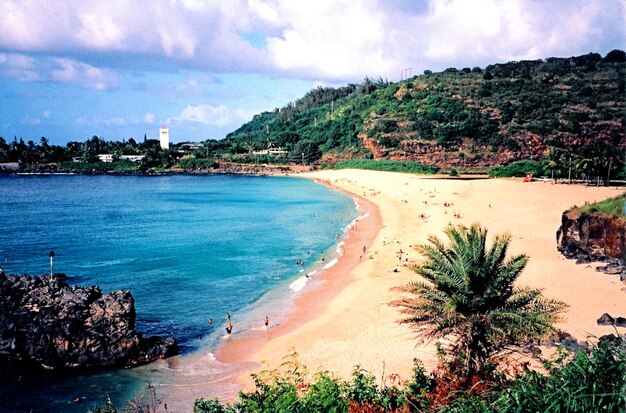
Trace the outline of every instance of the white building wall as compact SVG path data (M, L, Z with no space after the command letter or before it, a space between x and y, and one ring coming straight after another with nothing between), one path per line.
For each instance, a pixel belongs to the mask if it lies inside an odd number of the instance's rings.
M164 126L160 128L159 137L160 135L160 145L162 149L169 149L169 128Z

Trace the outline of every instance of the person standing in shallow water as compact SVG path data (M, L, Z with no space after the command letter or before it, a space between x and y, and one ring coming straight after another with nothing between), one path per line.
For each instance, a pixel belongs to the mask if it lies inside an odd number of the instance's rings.
M269 318L270 317L266 316L264 321L265 327L268 327L269 322Z
M229 336L232 332L233 327L231 321L229 320L227 325L225 329L226 329L227 334L229 334Z

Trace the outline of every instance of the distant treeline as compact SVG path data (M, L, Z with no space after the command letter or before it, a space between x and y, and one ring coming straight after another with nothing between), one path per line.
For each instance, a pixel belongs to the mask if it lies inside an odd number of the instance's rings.
M19 162L22 168L36 168L43 164L58 163L60 167L78 157L90 165L98 161L97 155L107 153L118 159L123 155L146 155L137 168L204 168L216 162L333 165L342 160L372 159L405 161L456 169L499 167L492 171L493 176L517 176L529 173L601 183L616 178L624 178L624 153L626 142L624 122L626 53L615 49L603 57L596 53L567 58L550 58L490 65L485 68L449 68L437 74L427 69L423 74L396 83L366 77L361 84L349 84L339 88L317 87L284 107L261 113L221 140L206 140L200 145L173 145L172 150L162 150L156 140L113 142L95 136L83 142L71 141L64 147L52 145L43 136L38 143L16 138L9 142L0 136L0 162ZM408 168L399 164L379 164L378 168ZM372 167L368 162L354 161L353 167Z

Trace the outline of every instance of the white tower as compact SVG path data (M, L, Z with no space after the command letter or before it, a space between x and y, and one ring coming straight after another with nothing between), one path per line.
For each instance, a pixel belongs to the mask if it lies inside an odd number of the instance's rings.
M160 145L162 149L169 149L169 128L163 125L160 129L160 134L159 132L160 140Z

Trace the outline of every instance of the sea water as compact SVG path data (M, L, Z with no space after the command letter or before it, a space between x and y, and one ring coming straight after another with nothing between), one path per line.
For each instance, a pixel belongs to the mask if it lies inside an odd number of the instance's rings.
M297 292L305 288L308 279L303 274L314 274L331 263L344 228L358 215L352 198L309 180L285 177L201 176L180 175L149 177L121 176L0 176L0 266L8 274L42 275L50 272L49 251L54 251L53 271L69 274L68 284L99 285L104 293L127 288L134 296L137 315L137 330L147 335L160 335L176 337L183 354L205 351L203 358L212 357L206 350L215 347L222 338L226 312L230 313L238 331L252 330L268 312L273 323L281 320ZM108 397L120 407L148 385L164 378L162 366L124 369L89 374L59 373L34 374L6 369L0 371L0 412L31 411L83 412L100 404ZM71 402L76 396L82 400L78 405Z

